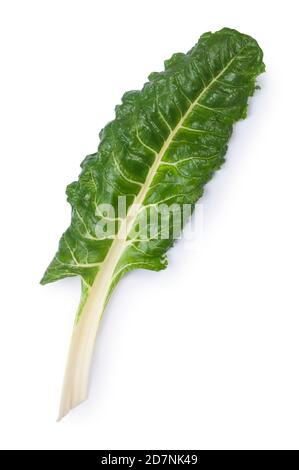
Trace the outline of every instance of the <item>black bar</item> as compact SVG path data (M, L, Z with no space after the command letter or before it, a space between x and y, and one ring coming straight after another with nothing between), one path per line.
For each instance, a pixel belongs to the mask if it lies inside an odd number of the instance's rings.
M217 466L220 470L224 466L229 466L229 468L242 468L244 464L253 469L266 465L266 466L273 465L278 468L285 469L287 465L291 468L296 465L296 458L298 458L298 451L264 450L227 450L124 450L113 450L109 451L97 450L6 450L1 451L0 466L2 462L5 469L5 459L8 459L10 465L17 464L23 465L28 464L32 467L43 468L43 464L51 465L64 464L68 466L74 464L82 465L87 470L111 467L118 467L130 469L165 467L180 468L209 468Z

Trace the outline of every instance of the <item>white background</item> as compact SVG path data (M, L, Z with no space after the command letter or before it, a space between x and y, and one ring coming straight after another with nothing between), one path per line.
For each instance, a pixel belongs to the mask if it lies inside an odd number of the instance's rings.
M177 449L299 448L299 381L298 250L299 234L298 211L299 190L298 119L298 18L295 1L153 1L1 0L0 15L1 70L0 75L1 234L0 413L0 447L6 449ZM227 156L227 163L208 186L203 200L204 228L196 243L179 242L169 254L169 268L163 272L134 271L121 281L108 307L100 329L93 367L89 399L58 424L56 420L63 371L74 317L79 297L79 281L71 278L42 288L39 281L57 246L58 238L69 223L70 211L64 193L66 185L78 177L80 160L97 149L99 131L114 114L114 109L124 91L141 88L149 72L163 69L163 61L173 53L190 49L204 31L220 29L224 26L232 27L256 37L264 51L267 73L260 78L261 88L251 102L248 120L237 124Z

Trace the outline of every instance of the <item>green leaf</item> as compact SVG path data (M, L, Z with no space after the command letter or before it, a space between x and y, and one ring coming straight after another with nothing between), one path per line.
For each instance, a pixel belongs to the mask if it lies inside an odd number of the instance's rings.
M125 273L138 268L161 270L167 266L166 252L173 244L185 221L181 220L178 226L176 217L171 213L168 234L164 236L161 217L153 218L152 214L162 203L169 207L175 204L181 208L187 204L193 206L202 195L204 186L223 162L233 125L238 119L246 118L248 99L256 90L256 77L264 71L263 54L255 39L234 30L225 28L215 33L206 33L187 54L175 54L165 62L165 71L152 73L141 91L131 91L124 94L121 105L116 107L114 120L101 131L98 152L85 158L79 180L67 186L67 196L72 208L72 218L70 226L62 236L57 253L48 268L41 282L45 284L69 276L80 276L82 283L82 297L73 334L65 380L60 413L61 417L86 397L90 363L98 324L103 310L112 291ZM120 206L120 200L126 203Z

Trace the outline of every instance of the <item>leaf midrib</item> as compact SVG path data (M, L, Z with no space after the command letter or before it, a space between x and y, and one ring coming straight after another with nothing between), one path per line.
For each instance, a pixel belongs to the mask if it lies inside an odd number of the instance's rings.
M130 207L126 216L122 221L118 232L115 237L104 261L93 284L97 284L96 280L98 276L104 274L106 266L110 264L110 268L108 270L112 278L116 266L127 246L127 238L136 221L139 209L142 205L155 176L166 152L178 132L182 127L184 123L195 107L207 92L228 69L240 54L246 46L245 46L238 51L238 52L216 76L203 88L199 94L191 104L188 109L170 133L161 148L159 152L156 153L155 159L150 169L143 185L140 191L137 195L133 203ZM123 228L125 225L125 233ZM122 237L118 237L120 233ZM112 266L113 264L113 268L111 272Z
M158 153L156 153L155 161L150 169L143 186L137 196L133 205L129 208L127 216L123 220L121 225L126 224L125 238L118 236L119 232L113 241L109 251L101 267L98 272L92 285L88 292L84 294L84 301L81 313L75 324L67 365L64 382L60 408L60 418L65 415L68 411L86 398L91 361L95 341L98 327L111 287L116 267L127 246L126 239L136 220L138 213L135 208L142 205L166 151L184 122L188 117L200 100L216 81L221 77L234 61L245 47L245 45L210 82L200 93L189 107L176 126L171 132Z

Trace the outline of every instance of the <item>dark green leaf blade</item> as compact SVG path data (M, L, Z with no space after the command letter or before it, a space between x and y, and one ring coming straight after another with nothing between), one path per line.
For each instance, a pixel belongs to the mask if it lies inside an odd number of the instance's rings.
M78 181L68 186L68 199L72 206L72 224L61 238L59 249L42 280L43 284L68 276L79 275L87 285L91 286L107 255L114 240L112 236L99 240L94 228L104 218L97 210L98 204L112 204L118 219L118 196L126 196L128 208L136 200L159 153L159 164L141 203L145 205L156 205L160 202L184 204L196 202L203 192L203 187L223 162L233 123L246 116L248 99L254 92L256 77L264 71L263 54L255 40L234 30L225 28L215 33L205 33L194 47L186 54L175 54L165 62L165 71L151 74L142 90L128 92L123 97L121 105L116 107L116 118L101 131L101 142L97 153L86 158L82 165L82 171ZM166 240L135 241L125 249L115 271L116 278L131 269L140 267L159 270L165 267L165 253L174 241ZM116 230L121 221L115 220Z

